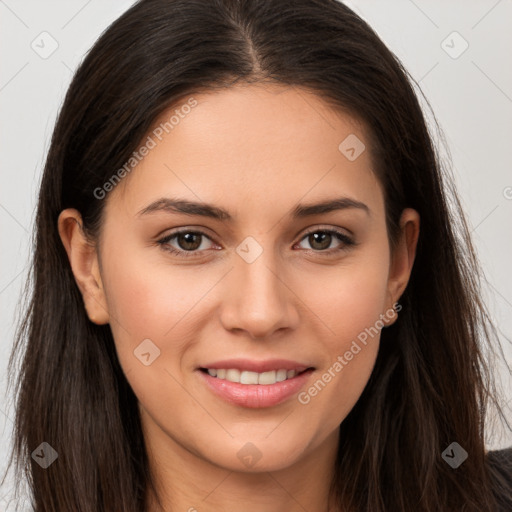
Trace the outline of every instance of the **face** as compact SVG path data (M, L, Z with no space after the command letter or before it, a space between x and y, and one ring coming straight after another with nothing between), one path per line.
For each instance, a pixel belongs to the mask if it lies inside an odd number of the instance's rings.
M144 157L107 196L98 252L93 255L88 279L73 265L92 322L110 323L120 363L139 402L145 435L157 446L235 471L265 471L287 468L336 439L337 429L360 396L372 372L379 345L380 328L395 321L391 308L406 286L412 264L417 228L415 212L403 211L404 238L396 253L390 253L382 188L373 171L369 143L363 127L356 120L332 110L320 98L299 88L253 85L194 95L165 113L142 143L148 148ZM167 132L160 127L177 111L176 116Z

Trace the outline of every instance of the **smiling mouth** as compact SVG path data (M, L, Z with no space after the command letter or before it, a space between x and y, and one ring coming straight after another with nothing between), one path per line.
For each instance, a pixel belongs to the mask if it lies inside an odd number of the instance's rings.
M282 369L267 371L261 373L231 368L227 369L217 369L199 368L202 372L218 379L240 384L253 385L257 384L262 385L271 385L291 379L308 371L312 370L314 368L310 367L305 369L294 369L290 370Z

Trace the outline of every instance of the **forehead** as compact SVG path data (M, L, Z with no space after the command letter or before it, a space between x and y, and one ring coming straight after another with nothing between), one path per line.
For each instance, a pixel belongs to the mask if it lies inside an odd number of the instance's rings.
M333 108L312 92L301 88L259 84L255 85L240 85L218 91L196 94L185 97L163 113L155 122L147 136L141 143L151 147L133 169L112 192L108 202L116 202L116 196L121 196L128 211L139 211L147 202L168 195L221 204L235 213L250 205L257 208L260 216L281 205L288 208L302 199L309 201L337 195L348 195L379 208L382 201L380 186L373 171L369 145L364 126L356 119Z

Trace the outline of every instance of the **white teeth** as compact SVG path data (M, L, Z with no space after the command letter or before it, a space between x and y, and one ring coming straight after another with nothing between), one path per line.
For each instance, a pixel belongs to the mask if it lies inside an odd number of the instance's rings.
M249 371L242 371L240 375L240 383L245 384L258 384L258 373Z
M283 369L276 371L276 381L279 382L286 380L287 376L287 370Z
M210 376L236 383L247 384L271 385L294 377L298 374L296 370L290 370L282 369L263 372L261 373L249 371L241 371L237 369L207 369L208 373Z
M236 383L240 383L240 376L241 372L237 369L227 369L225 379L232 382Z
M271 371L260 373L258 379L258 384L266 385L271 384L275 384L273 383L277 382L276 375L277 372L274 370L275 371Z

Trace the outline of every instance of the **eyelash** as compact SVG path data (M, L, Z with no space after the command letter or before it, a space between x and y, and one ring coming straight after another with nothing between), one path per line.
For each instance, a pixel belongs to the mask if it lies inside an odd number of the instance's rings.
M305 233L299 241L300 244L305 238L314 233L324 233L334 235L343 244L333 249L324 250L304 249L307 251L325 255L333 255L346 250L352 246L357 245L356 242L347 235L339 231L332 229L322 229L316 228ZM191 251L178 250L167 243L181 234L194 234L203 236L210 240L212 239L205 233L199 230L194 230L186 229L174 232L157 241L157 242L162 248L162 249L180 257L195 257L200 251L197 250Z

